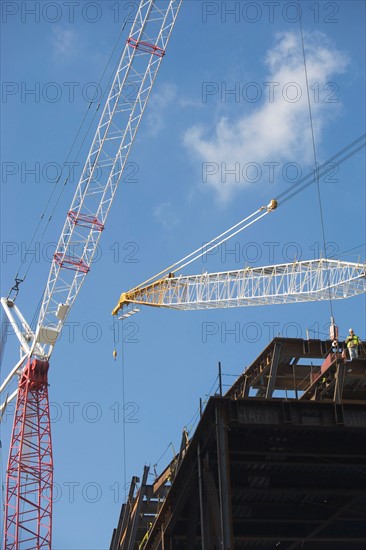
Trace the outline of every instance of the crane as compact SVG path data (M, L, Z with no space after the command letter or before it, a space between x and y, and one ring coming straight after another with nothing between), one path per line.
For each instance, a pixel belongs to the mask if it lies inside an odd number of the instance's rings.
M163 277L148 285L136 288L122 294L112 313L122 318L129 317L139 311L139 306L151 306L182 310L191 310L281 304L299 302L346 298L366 292L366 264L319 258L314 260L303 261L259 267L247 267L240 270L173 277L173 274Z
M112 313L122 319L129 317L139 311L141 306L151 306L182 310L189 310L223 308L290 303L345 298L366 292L366 264L326 259L322 258L254 268L250 267L232 271L175 276L174 270L180 270L277 209L278 201L273 198L267 206L263 206L230 228L159 273L131 290L122 293Z
M65 321L88 273L119 183L175 23L182 0L141 0L120 60L97 128L54 254L35 331L15 303L15 297L1 298L1 304L20 345L20 358L1 384L0 392L4 392L14 379L18 377L18 388L2 403L0 413L4 412L6 405L17 396L6 478L5 527L5 550L14 550L22 547L30 549L51 549L52 533L52 499L53 467L48 390L48 374L50 358Z

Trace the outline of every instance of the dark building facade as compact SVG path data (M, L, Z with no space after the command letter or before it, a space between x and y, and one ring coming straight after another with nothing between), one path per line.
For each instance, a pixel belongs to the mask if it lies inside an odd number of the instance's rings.
M128 500L122 507L119 523L112 535L111 550L231 550L245 548L269 549L356 550L366 547L365 511L366 491L366 356L362 349L358 359L348 362L341 346L335 350L328 341L275 338L243 373L225 395L216 395L210 398L191 440L184 432L180 451L175 458L152 484L147 483L149 467L145 467L141 481L133 477Z

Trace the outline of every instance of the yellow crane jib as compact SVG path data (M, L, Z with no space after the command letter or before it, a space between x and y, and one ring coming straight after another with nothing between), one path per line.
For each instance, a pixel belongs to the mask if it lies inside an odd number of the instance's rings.
M125 307L131 304L142 305L146 305L158 307L164 307L164 297L167 287L169 279L174 277L174 273L170 273L165 277L160 279L146 286L140 286L123 293L121 295L118 303L112 312L112 315L116 315ZM139 307L132 308L122 316L122 318L127 317L139 311Z
M127 293L123 294L115 313L125 306L122 318L135 314L137 305L146 305L173 309L188 310L267 305L325 300L331 296L332 299L342 299L361 294L366 292L365 264L320 258L314 260L294 261L289 263L256 267L245 267L238 270L172 277L166 276L144 287L140 286Z
M271 199L267 206L262 206L257 210L218 236L213 239L205 246L200 247L169 267L127 292L122 293L117 306L113 309L112 314L116 315L125 307L125 311L121 316L122 319L128 317L137 312L139 308L133 307L134 304L147 305L159 307L166 307L165 298L169 295L170 299L180 291L185 292L186 286L179 278L174 280L174 274L170 270L180 270L211 250L219 246L267 214L277 209L279 202L275 199ZM259 214L265 210L266 212ZM170 303L168 307L172 307Z

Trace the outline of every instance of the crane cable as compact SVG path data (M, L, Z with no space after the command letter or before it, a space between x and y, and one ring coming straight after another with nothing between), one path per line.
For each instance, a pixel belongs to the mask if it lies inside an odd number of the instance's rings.
M2 445L2 418L5 412L6 408L5 406L3 410L0 414L0 480L1 502L1 509L4 518L5 516L5 501L6 503L5 494L5 480L3 472L4 472L3 448ZM3 311L2 318L1 338L0 359L0 380L2 380L2 362L3 356L6 340L6 329L5 314ZM4 522L1 520L0 535L1 540L3 540L4 534ZM6 403L8 396L6 396L5 403Z
M127 454L126 449L126 434L125 411L125 358L123 340L123 319L122 321L121 327L122 329L122 334L120 348L121 346L121 377L122 375L121 384L122 408L122 441L123 463L123 472L124 494L125 502L127 498L127 471L126 458ZM116 334L113 329L115 347L113 353L114 359L116 362L117 354L116 345L118 341L118 336L116 339ZM116 323L117 325L117 331L120 325Z
M1 331L0 354L0 381L1 379L1 368L6 344L7 340L7 333L6 333L8 325L7 322L7 318L4 311L3 310L1 317Z
M121 325L113 321L112 329L113 335L113 343L114 345L112 354L115 362L117 361L118 352L117 349L119 341L119 327L121 326L122 330L121 331L122 334L120 347L121 351L121 370L122 374L121 385L122 409L122 447L123 469L123 477L124 497L126 502L127 496L127 477L126 454L126 437L125 414L125 361L123 339L123 333L124 329L123 324L123 319ZM118 420L119 418L119 411L118 413Z
M275 197L274 201L281 206L318 180L318 186L320 178L325 176L333 170L335 163L338 167L344 162L361 150L366 146L366 133L364 133L336 153L324 162L318 166L317 173L311 172L301 178L287 189ZM265 207L261 207L253 213L242 220L218 236L189 254L180 260L172 264L133 288L128 292L133 292L137 291L149 283L156 282L157 279L165 277L174 269L177 271L213 249L254 223L265 215L269 213L268 210L247 224L239 227L260 212ZM228 234L230 234L221 241L216 243L220 238ZM185 264L182 262L191 259ZM195 258L189 259L196 254ZM229 233L238 228L235 232ZM207 249L207 246L211 247Z
M46 223L43 231L40 237L39 243L42 241L55 212L70 176L71 176L72 166L75 166L77 160L88 135L107 90L109 89L111 81L114 76L119 60L117 62L100 99L88 127L85 132L73 162L69 162L70 157L79 136L80 135L93 102L93 99L89 104L70 147L65 160L62 165L60 174L57 179L45 205L31 239L18 268L15 278L16 284L10 290L8 294L8 298L14 289L16 293L13 302L19 291L19 284L24 281L34 261L35 255L34 253L23 276L19 278L19 274L26 261L27 256L33 243L57 188L64 170L67 164L69 169L68 173L54 205ZM99 89L108 67L114 54L126 25L128 15L126 15L123 24L111 53L100 77L97 87Z
M355 254L354 250L355 251L360 248L364 248L366 246L366 242L361 244L344 251L338 253L333 256L334 257L345 256L343 255L347 254L350 256L354 256ZM358 263L360 263L360 257L358 254ZM353 254L350 253L352 252Z
M339 167L339 165L349 159L366 146L366 133L364 133L331 157L318 167L317 176L319 179L333 170L335 166ZM285 191L276 196L277 201L285 197L280 203L281 205L294 197L316 181L316 177L310 173L303 177L297 182L296 182ZM302 184L301 188L297 188Z
M305 49L304 42L302 22L301 15L299 19L302 51L307 94L307 98L315 169L313 178L311 173L302 178L288 189L275 198L276 203L280 197L285 196L298 187L301 183L306 182L303 186L281 202L283 203L292 198L315 181L317 184L317 192L320 214L321 227L325 260L327 261L326 241L322 203L320 189L320 175L325 175L333 168L330 164L333 160L338 159L338 156L347 151L365 138L365 134L362 135L332 157L322 165L318 166L313 120L311 105ZM268 209L261 215L244 226L240 227L245 222L260 212L264 208L262 207L255 212L220 235L201 247L191 253L130 290L130 292L136 291L161 277L167 276L172 270L179 271L197 259L201 257L222 244L270 212ZM338 166L366 145L363 143L344 157L338 160ZM331 290L328 284L330 311L333 320L333 310ZM300 0L298 0L299 13L301 13ZM220 241L218 240L226 235L228 235ZM238 227L237 231L231 232ZM306 181L310 176L310 181ZM327 277L329 275L326 270Z
M270 212L268 208L265 212L259 215L262 210L267 207L261 207L251 214L230 228L195 250L181 259L138 285L132 289L131 292L137 290L161 276L167 275L172 270L176 271L180 270L225 242L246 228L251 225ZM252 218L257 215L258 213L258 217L244 225L243 224Z
M302 14L299 18L302 51L304 68L308 107L313 151L314 161L315 177L317 192L321 225L323 243L325 260L327 261L326 239L325 234L324 219L318 172L318 165L316 147L315 141L313 120L310 96L309 87L307 66L304 42L302 19ZM333 314L333 308L330 284L328 284L329 301L331 317L332 321L334 319ZM301 14L300 0L297 1L300 15ZM329 278L329 274L326 269L326 278Z

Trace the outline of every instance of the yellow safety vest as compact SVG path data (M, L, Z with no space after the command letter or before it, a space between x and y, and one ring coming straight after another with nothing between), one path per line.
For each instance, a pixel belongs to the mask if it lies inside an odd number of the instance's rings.
M350 348L355 347L359 345L359 340L358 336L354 335L352 337L348 337L346 341L347 345L347 348Z

